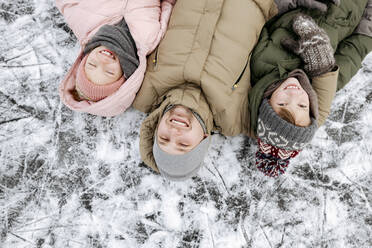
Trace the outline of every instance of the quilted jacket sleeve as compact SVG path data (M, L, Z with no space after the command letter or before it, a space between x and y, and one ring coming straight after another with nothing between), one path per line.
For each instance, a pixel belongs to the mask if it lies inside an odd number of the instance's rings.
M167 29L169 21L172 11L173 7L176 2L176 0L163 0L161 4L161 8L160 27L160 34L159 41L157 41L157 43L163 38ZM156 46L152 46L154 47L150 50L152 51L154 50Z
M318 108L319 114L317 122L319 126L323 125L328 116L329 116L331 105L335 95L339 71L339 69L331 72L325 73L319 76L312 78L312 86L317 95L318 99Z
M319 108L319 112L318 125L322 125L324 123L330 112L331 104L337 90L343 88L357 72L360 69L362 61L367 54L372 50L372 38L364 35L355 34L350 36L341 42L338 47L335 54L336 63L339 67L337 71L324 74L312 79L312 85L318 96Z
M177 1L178 0L162 0L162 2L167 2L173 6Z
M107 24L116 18L117 22L120 18L120 11L123 7L124 1L116 0L93 0L95 1L87 0L56 0L56 5L64 17L66 22L72 30L77 37L80 43L82 44L92 31L104 24Z
M335 56L336 62L340 69L340 73L337 85L337 90L338 90L344 87L357 72L360 69L362 61L367 54L372 51L372 38L361 34L353 34L342 41L339 45L336 51Z
M160 1L158 0L128 0L128 1L124 15L132 35L136 43L139 50L147 54L151 53L156 47L158 45L166 30L173 6L175 1L173 0Z

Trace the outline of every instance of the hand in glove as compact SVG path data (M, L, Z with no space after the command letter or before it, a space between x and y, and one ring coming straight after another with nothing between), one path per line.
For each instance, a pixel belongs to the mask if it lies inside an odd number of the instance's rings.
M281 14L291 9L294 9L300 7L304 7L310 9L317 9L323 12L326 12L328 8L326 3L323 2L330 2L338 6L340 4L340 0L325 0L321 1L317 0L275 0L275 2L278 8L279 14Z
M330 39L324 30L317 25L311 17L303 14L298 14L293 20L293 25L292 25L294 32L301 38L297 41L290 38L285 38L281 40L282 46L296 54L300 56L304 63L304 69L309 77L313 77L318 76L324 73L332 70L335 64L334 53L333 49L330 43Z
M362 17L359 24L354 32L360 34L362 34L372 37L372 0L369 0L367 4Z

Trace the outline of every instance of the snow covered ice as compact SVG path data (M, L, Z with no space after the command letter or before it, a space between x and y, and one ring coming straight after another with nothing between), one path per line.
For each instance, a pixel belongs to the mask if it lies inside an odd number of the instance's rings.
M204 167L197 177L182 183L169 182L153 172L141 162L139 152L139 127L146 115L131 108L121 116L106 118L73 112L60 103L57 89L60 82L74 60L79 48L75 38L51 0L0 0L0 236L0 247L113 247L143 247L147 248L168 247L236 248L249 247L372 247L372 54L366 57L362 68L346 87L337 93L329 119L318 131L311 144L292 161L286 174L277 179L268 178L256 169L254 163L255 141L243 136L232 138L215 135Z

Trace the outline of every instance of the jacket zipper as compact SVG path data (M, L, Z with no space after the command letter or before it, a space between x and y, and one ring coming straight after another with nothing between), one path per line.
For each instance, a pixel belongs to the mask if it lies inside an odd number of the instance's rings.
M249 55L245 65L241 73L235 83L233 84L232 89L233 90L235 90L237 88L240 81L242 77L245 72L248 65L248 63L250 55Z
M158 48L156 48L155 53L155 55L153 61L152 61L154 68L154 70L156 66L158 61Z

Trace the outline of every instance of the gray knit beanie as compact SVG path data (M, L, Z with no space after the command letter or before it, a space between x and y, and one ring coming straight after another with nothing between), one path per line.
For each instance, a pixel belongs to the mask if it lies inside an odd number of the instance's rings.
M126 23L124 17L118 24L114 25L103 25L91 39L85 47L84 50L85 55L95 48L99 46L105 46L112 51L118 56L123 73L126 79L130 77L139 66L139 59L137 55L137 50L135 42Z
M184 154L180 155L175 155L169 154L165 152L159 147L156 135L155 136L153 147L153 153L155 161L160 173L166 178L173 181L183 181L192 177L195 176L203 164L204 158L208 151L209 146L211 138L211 136L206 137L203 141L190 151Z
M317 124L315 119L311 117L311 125L307 127L300 127L292 124L286 121L279 116L273 109L269 104L267 99L264 99L260 106L258 119L257 136L261 140L266 143L289 151L292 150L301 150L305 145L311 141L317 129Z

